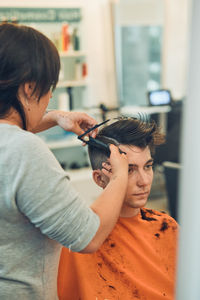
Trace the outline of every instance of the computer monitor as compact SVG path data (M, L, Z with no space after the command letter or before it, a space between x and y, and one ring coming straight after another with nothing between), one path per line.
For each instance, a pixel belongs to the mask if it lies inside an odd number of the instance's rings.
M171 94L169 90L161 89L157 90L151 91L148 92L148 97L149 105L152 106L170 105L172 101L172 99Z

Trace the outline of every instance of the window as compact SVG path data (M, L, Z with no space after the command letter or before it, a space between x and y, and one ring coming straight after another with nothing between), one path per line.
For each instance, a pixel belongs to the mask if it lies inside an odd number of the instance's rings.
M128 105L147 105L147 92L151 90L158 89L161 87L161 60L162 38L162 26L133 26L122 26L119 28L116 46L120 48L120 51L116 51L117 72L119 72L118 77L117 75L118 81L120 100L119 98L121 106Z

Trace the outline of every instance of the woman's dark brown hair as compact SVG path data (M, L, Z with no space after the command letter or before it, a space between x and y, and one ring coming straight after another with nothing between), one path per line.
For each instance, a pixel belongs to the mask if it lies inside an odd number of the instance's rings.
M58 51L52 42L44 35L38 31L28 26L9 24L0 24L0 118L5 118L8 114L11 108L14 108L20 114L23 124L23 128L26 129L26 116L22 105L18 98L18 90L20 86L28 82L35 82L35 87L34 92L39 92L38 102L41 97L47 93L52 86L54 90L58 81L60 66L60 61Z

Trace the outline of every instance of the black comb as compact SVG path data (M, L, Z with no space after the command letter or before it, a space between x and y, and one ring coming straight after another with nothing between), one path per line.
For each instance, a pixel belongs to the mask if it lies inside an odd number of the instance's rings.
M106 123L111 120L107 119L109 120L103 121L105 122L100 123L89 129L82 134L77 137L79 139L83 142L89 145L97 148L105 152L110 158L110 149L108 144L103 143L103 142L96 139L90 136L84 136L88 133L102 125ZM119 148L118 148L120 153L122 154L122 153L126 154L127 153L123 151Z

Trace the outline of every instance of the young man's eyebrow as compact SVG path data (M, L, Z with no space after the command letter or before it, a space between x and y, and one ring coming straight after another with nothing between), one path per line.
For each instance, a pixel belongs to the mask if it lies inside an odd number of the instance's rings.
M154 159L152 158L150 159L146 162L146 164L151 163L155 162L154 161Z
M150 163L153 163L154 161L154 159L150 159L144 164L146 165ZM132 167L134 167L138 165L136 164L130 164L127 166Z

